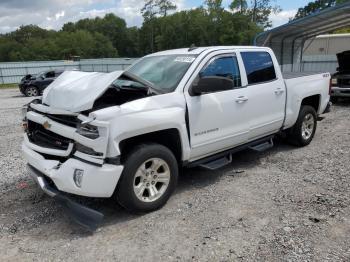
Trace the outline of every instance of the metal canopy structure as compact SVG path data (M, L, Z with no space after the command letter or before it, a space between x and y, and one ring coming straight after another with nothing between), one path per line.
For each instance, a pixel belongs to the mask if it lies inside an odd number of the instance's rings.
M323 10L305 17L295 20L283 25L261 33L257 35L253 43L258 46L267 46L273 49L279 62L282 66L282 70L287 71L298 71L302 69L299 66L302 60L303 52L308 46L304 47L306 41L314 38L319 35L331 32L335 30L350 26L350 1L345 2L345 3L332 7ZM309 46L313 41L308 41ZM350 48L350 42L349 44L349 50Z

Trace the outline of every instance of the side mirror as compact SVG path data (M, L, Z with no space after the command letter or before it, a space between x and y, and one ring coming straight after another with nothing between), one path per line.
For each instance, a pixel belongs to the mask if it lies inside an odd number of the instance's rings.
M188 93L192 96L198 96L204 93L211 93L221 91L231 90L233 87L233 80L229 79L225 77L214 76L211 76L207 77L203 77L193 83Z

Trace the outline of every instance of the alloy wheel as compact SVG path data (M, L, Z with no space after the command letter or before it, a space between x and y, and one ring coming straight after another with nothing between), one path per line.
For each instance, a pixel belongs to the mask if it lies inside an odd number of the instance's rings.
M306 114L303 120L302 125L302 136L304 140L308 140L312 135L314 130L315 123L314 116L310 113L308 114Z
M157 158L151 158L142 163L137 170L135 174L133 189L134 187L134 192L138 199L144 202L151 202L155 201L161 197L165 192L169 184L171 175L170 169L167 163L163 159Z

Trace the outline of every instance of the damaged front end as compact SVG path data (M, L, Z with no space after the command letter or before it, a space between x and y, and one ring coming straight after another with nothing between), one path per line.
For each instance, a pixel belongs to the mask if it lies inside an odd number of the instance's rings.
M92 230L96 229L103 217L101 213L76 203L67 194L72 194L80 196L108 198L112 196L123 169L117 156L108 155L109 135L109 122L105 120L100 120L95 116L94 111L104 108L117 105L147 96L148 92L141 88L137 91L133 88L120 88L113 84L115 78L120 76L121 72L108 74L96 73L86 73L73 71L64 73L51 85L45 91L42 100L36 99L23 108L23 116L24 140L22 146L23 154L28 163L29 172L44 192L53 197L69 209L73 219L80 224Z
M32 103L27 107L23 124L25 130L22 148L23 154L28 162L29 173L44 191L46 193L56 199L72 212L69 212L75 221L93 231L104 216L96 211L83 206L73 201L66 193L77 195L92 197L109 197L113 194L115 186L120 176L123 167L107 163L106 158L108 139L108 123L96 120L80 114L72 113L65 111L52 109L36 101L36 103ZM95 187L98 183L99 187Z

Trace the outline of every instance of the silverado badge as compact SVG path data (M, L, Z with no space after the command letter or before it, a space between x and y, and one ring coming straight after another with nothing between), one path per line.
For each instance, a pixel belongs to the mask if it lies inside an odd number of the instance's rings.
M51 124L47 121L45 121L42 125L45 129L49 129L51 126Z

